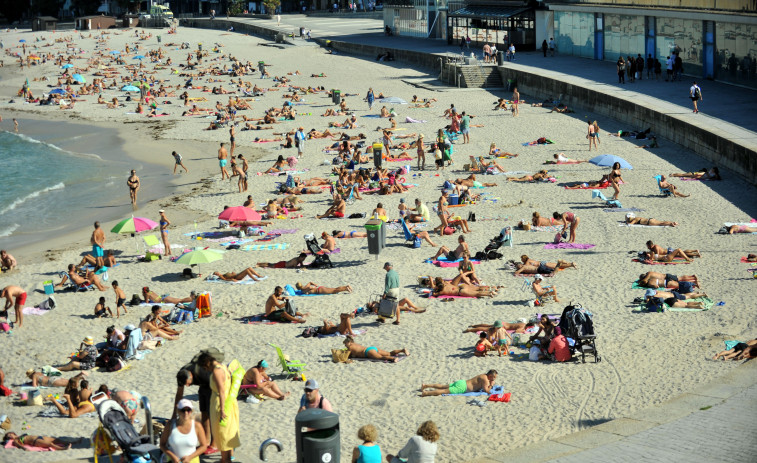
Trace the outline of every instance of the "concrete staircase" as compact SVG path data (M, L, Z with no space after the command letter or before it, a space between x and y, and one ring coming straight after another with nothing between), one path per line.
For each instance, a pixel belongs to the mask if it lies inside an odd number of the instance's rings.
M500 74L495 66L463 65L461 69L462 74L461 87L470 88L502 88L504 85Z

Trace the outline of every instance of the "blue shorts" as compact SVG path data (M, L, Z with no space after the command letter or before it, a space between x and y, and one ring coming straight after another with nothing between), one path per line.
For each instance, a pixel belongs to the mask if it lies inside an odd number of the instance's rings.
M469 129L467 128L463 129L461 129L460 132L464 135L470 134L469 133Z
M219 166L223 168L224 167L227 165L227 161L226 159L223 159L219 160Z
M98 245L93 245L92 249L92 253L94 257L103 257L104 255L103 248Z
M693 286L694 288L693 282L687 281L680 281L679 283L679 287L678 292L681 293L689 293L693 292Z

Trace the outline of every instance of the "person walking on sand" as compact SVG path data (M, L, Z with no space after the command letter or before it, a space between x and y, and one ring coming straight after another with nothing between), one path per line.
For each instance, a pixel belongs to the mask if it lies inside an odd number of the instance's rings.
M171 223L167 218L163 209L159 210L160 218L159 224L161 237L164 245L164 256L171 256L171 247L168 241L168 235L167 228Z
M181 155L175 151L171 152L175 160L175 164L173 173L175 174L178 167L182 167L185 171L185 173L188 173L188 169L186 167L183 163L183 159Z
M594 146L597 151L598 147L596 141L596 135L595 128L592 122L593 121L588 121L588 130L587 139L589 139L589 150L591 151L592 144Z
M229 154L232 159L233 159L234 155L234 151L236 146L235 141L235 137L236 131L235 126L236 125L232 124L229 130L230 138L230 150Z
M375 100L375 96L372 88L369 88L369 89L366 96L366 100L369 106L369 112L372 108L373 104Z
M119 287L118 281L112 281L112 285L116 298L117 318L120 318L120 309L123 308L125 314L128 313L125 306L126 299L126 295L124 291Z
M104 244L106 240L104 231L100 227L99 220L94 223L94 229L92 233L90 241L92 245L92 254L96 261L96 266L98 269L104 267L104 259L103 261L104 253Z
M137 201L137 197L138 191L140 187L140 178L136 175L136 171L132 169L129 176L127 180L127 185L129 189L130 197L132 205L136 206Z
M26 291L21 288L20 286L10 285L4 288L0 294L0 298L5 298L6 302L3 310L0 314L8 318L8 310L13 304L16 316L15 323L19 329L23 323L23 310L27 295Z
M512 111L513 117L517 117L519 114L519 93L517 87L515 87L513 91L512 100Z
M393 270L393 266L390 262L386 262L383 267L386 272L385 279L385 286L382 298L384 299L389 298L399 301L399 289L400 285L399 276L397 272ZM392 324L399 325L400 323L400 310L396 310L396 320ZM383 322L383 318L379 320Z
M467 392L483 391L489 394L499 373L493 369L484 374L478 375L468 380L459 380L449 384L422 384L420 391L422 397L435 396L439 396L445 394L463 394Z
M693 113L699 113L698 106L698 101L703 100L701 92L701 89L694 80L690 89L690 97L692 101L693 105Z
M228 153L225 147L225 143L222 142L218 151L218 159L222 177L222 181L227 178L230 179L229 174L225 168L228 162Z

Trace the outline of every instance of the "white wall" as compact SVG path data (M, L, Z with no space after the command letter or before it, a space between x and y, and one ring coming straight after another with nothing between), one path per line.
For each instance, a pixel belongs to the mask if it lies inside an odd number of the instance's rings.
M540 51L543 40L547 40L547 42L554 37L554 12L546 10L536 10L535 15L535 29L536 49Z

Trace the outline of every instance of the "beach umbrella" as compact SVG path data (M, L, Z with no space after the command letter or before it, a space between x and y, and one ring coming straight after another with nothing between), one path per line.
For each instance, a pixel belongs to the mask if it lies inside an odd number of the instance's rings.
M135 59L141 60L145 58L143 55L136 55L136 56L132 58Z
M53 94L63 94L67 93L66 91L60 88L55 88L48 93Z
M78 74L73 74L72 77L72 79L80 83L85 83L86 81L84 77L82 75Z
M147 218L137 217L132 216L132 217L122 220L111 229L111 233L128 234L133 234L135 238L135 244L138 250L139 248L136 238L136 233L151 230L159 226L157 223Z
M388 98L383 98L377 101L381 102L379 103L392 104L406 104L408 103L404 100L400 98L396 97L386 97Z
M242 206L237 206L233 207L230 207L224 210L218 217L221 220L225 220L231 222L248 221L256 221L261 219L260 214L254 210L250 208Z
M589 162L598 166L605 166L610 167L616 162L620 163L621 168L626 169L634 169L629 163L619 156L607 154L603 154L594 158L592 158Z
M71 64L67 64L69 63L62 65L61 68L63 69L67 69L75 67Z
M200 264L208 263L223 259L223 251L219 250L203 249L200 249L188 252L179 257L175 262L185 265L198 265L198 274L201 274Z
M122 91L131 92L138 92L139 90L140 89L132 85L127 85L121 88Z
M20 39L19 41L20 43L24 43L27 41L24 39Z

